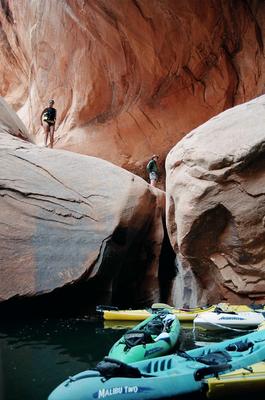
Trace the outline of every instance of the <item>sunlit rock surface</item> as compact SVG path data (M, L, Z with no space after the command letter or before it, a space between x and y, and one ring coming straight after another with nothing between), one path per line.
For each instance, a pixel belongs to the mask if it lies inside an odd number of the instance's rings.
M265 95L254 100L226 111L215 117L189 134L172 149L167 158L167 221L169 236L176 252L179 252L179 261L182 274L183 303L213 303L220 300L235 302L265 301L265 295L265 137ZM190 289L195 286L193 281L197 282L196 299Z
M0 132L5 133L24 139L24 140L28 141L29 134L26 128L20 119L14 111L7 103L4 99L0 97Z
M126 292L128 301L158 301L159 290L155 291L153 284L157 283L159 258L164 234L162 219L164 212L164 192L150 187L145 181L129 172L106 161L61 150L52 150L39 147L16 137L18 129L26 133L14 112L7 113L3 101L0 105L0 273L0 300L4 301L15 296L30 296L48 293L56 289L79 282L84 282L96 277L110 292L110 300L112 292Z
M40 144L43 140L39 117L49 98L54 98L58 114L58 126L55 146L106 159L145 177L145 163L154 152L160 154L161 170L164 157L172 146L187 133L213 116L232 106L249 100L264 93L265 65L263 42L265 35L265 1L173 0L101 0L85 1L81 0L41 1L26 0L5 1L0 2L0 53L1 57L0 74L2 78L0 93L16 109L30 133L30 137Z

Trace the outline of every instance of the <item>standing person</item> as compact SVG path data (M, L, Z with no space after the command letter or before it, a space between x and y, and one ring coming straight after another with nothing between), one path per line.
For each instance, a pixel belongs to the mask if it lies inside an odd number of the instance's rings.
M49 100L49 106L45 108L42 112L40 117L41 121L41 126L45 127L44 128L45 140L44 138L45 147L48 147L47 143L48 141L48 136L50 140L50 147L53 148L54 138L55 125L56 117L56 110L54 107L54 100Z
M157 155L153 155L150 161L148 162L147 167L146 167L149 174L149 177L151 186L156 186L156 185L158 178L158 169L157 162L159 157Z

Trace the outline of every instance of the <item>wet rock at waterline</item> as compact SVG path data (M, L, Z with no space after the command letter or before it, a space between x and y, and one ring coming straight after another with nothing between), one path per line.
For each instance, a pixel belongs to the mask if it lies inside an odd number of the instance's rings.
M159 257L164 234L162 220L164 209L164 192L152 188L140 178L106 161L65 151L47 149L38 147L1 131L0 136L0 274L0 299L4 301L15 296L32 296L50 292L57 288L88 280L96 276L111 293L113 287L119 293L120 286L132 302L143 296L142 300L147 299L157 301L148 285L157 278Z
M50 97L55 98L55 106L58 110L58 126L54 146L106 159L145 177L145 164L152 153L158 153L162 161L168 152L185 134L215 115L232 106L249 100L264 92L265 63L263 45L265 38L265 4L263 0L247 1L115 0L95 0L91 1L63 0L19 1L0 1L0 74L2 78L0 92L16 110L29 130L31 139L38 143L42 141L40 114Z
M240 302L260 300L264 302L265 298L265 170L265 95L254 100L226 111L194 130L173 148L167 158L166 168L167 172L167 222L170 240L179 256L179 262L183 276L183 303L213 303L220 300L226 299L232 302ZM197 296L192 295L190 289L195 283Z

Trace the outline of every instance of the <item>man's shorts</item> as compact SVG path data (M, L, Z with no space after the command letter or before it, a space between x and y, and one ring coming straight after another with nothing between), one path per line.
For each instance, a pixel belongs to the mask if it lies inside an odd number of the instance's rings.
M51 121L51 120L44 119L44 123L45 122L50 126L48 127L55 125L55 121Z
M155 172L150 172L149 175L150 180L158 180L158 174Z

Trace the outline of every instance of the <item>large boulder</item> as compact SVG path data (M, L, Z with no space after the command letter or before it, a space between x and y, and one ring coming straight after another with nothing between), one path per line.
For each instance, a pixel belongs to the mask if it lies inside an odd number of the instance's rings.
M30 132L30 136L38 143L43 141L40 124L40 114L50 98L54 98L58 114L58 126L55 146L106 159L141 175L145 175L144 164L153 153L157 153L163 158L177 141L187 133L213 116L234 105L245 102L263 93L264 87L265 62L263 48L265 37L265 4L263 0L251 1L168 0L162 1L134 0L98 0L88 1L74 0L8 1L0 1L0 53L1 57L0 74L2 78L0 92L17 111Z
M42 148L15 137L20 124L13 123L13 128L9 123L8 134L2 127L7 125L11 119L15 120L15 115L7 116L0 107L0 266L0 300L4 301L15 297L32 296L49 293L59 288L93 280L94 284L109 291L111 299L113 292L124 294L124 301L131 302L139 300L146 301L158 301L158 275L159 257L164 234L162 219L164 212L164 192L152 187L139 177L108 162L100 159L64 151Z
M186 304L211 303L221 300L240 302L265 301L265 295L265 143L265 95L254 100L226 111L191 132L171 150L167 158L166 168L167 172L167 222L170 240L179 257L179 267L182 274L181 282L183 300Z

